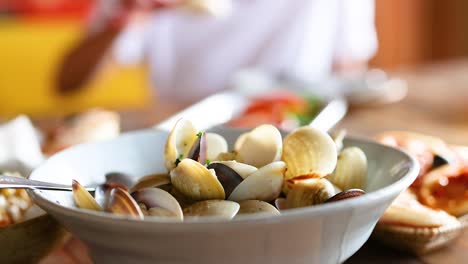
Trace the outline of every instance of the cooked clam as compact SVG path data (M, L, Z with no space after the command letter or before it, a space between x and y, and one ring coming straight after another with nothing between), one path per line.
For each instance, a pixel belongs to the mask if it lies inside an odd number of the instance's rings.
M326 178L339 188L343 190L354 189L363 189L366 183L367 177L367 159L365 153L360 149L356 147L350 147L345 149L339 154L336 167L333 173Z
M235 188L231 194L228 199L233 201L256 200L260 200L264 201L269 202L277 198L281 192L281 190L283 183L283 173L285 169L285 163L281 161L277 161L269 164L259 169L248 177L243 181Z
M144 188L146 189L141 189L133 193L132 196L138 204L144 204L148 210L148 214L154 216L170 216L178 219L183 221L183 215L181 207L178 201L169 193L164 190L157 188ZM169 215L166 211L170 211Z
M125 173L119 172L110 172L105 174L106 182L107 183L114 183L122 185L127 187L128 188L131 186L133 186L135 182L134 178L129 175Z
M195 141L192 146L187 155L187 158L189 158L197 161L203 164L205 164L207 157L207 146L206 133L204 132L199 132Z
M275 205L276 207L279 211L287 209L286 202L286 198L280 197L275 200Z
M170 133L166 142L164 153L164 159L166 167L169 171L176 167L178 160L188 157L189 152L197 139L197 131L191 122L185 119L181 119L177 121L174 127Z
M240 208L238 213L236 217L240 215L255 214L279 215L280 215L280 212L275 207L268 203L263 201L257 200L246 200L244 201L239 202Z
M312 127L300 127L284 138L282 159L286 164L287 169L285 175L286 180L301 176L318 177L324 177L332 173L335 168L337 161L337 148L334 141L332 139L327 133Z
M207 152L206 156L208 160L213 161L217 158L220 153L223 153L228 152L228 145L226 140L221 135L214 133L206 133L206 138Z
M153 216L167 218L182 220L178 215L167 209L159 207L153 207L148 210L148 216Z
M101 208L106 208L109 200L111 190L115 188L120 188L127 191L127 187L123 185L116 183L110 183L106 182L97 186L95 190L94 197L95 201L99 204Z
M177 167L170 172L172 185L185 196L193 200L225 199L225 193L223 187L215 175L198 162L190 159L183 159L178 165Z
M183 210L185 217L215 217L224 219L229 220L233 218L238 212L240 207L238 203L230 201L222 200L208 200L204 201L198 202L188 207Z
M327 180L323 178L310 178L312 179L300 180L293 184L287 196L286 201L286 208L296 208L308 206L315 205L323 203L335 195L335 189L331 183Z
M219 153L218 156L212 161L231 161L235 160L237 156L236 152L221 152L223 153Z
M333 202L356 197L366 194L365 193L363 190L359 189L351 189L337 193L333 196L324 202Z
M212 168L215 172L215 174L222 185L224 189L226 197L227 196L229 196L232 192L243 180L243 178L234 170L228 166L225 165L221 163L211 163L207 168L211 170Z
M248 176L252 174L258 170L256 167L233 160L228 160L230 161L217 161L212 163L218 163L223 164L229 167L239 174L243 179L247 178Z
M141 219L143 219L143 214L140 207L135 200L131 197L129 193L119 188L115 188L111 190L108 206L106 209L107 211L115 214L129 216Z
M74 180L72 182L73 193L73 197L76 204L79 208L101 211L102 209L96 201L92 196L78 181Z
M247 137L249 133L250 132L247 132L240 134L236 141L234 145L234 151L237 152L238 152L240 148L244 142Z
M237 152L236 160L257 167L261 167L275 161L279 160L281 156L282 140L281 134L277 128L271 125L262 125L249 132L242 140L242 144L239 143L239 148Z
M157 187L171 183L170 182L170 176L167 174L151 174L140 178L134 186L130 188L129 193L132 193L141 189L153 187Z

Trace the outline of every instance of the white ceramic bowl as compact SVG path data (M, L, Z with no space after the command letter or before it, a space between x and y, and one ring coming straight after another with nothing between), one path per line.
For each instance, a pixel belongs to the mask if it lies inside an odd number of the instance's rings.
M312 207L284 211L283 215L272 217L259 216L227 222L211 220L179 223L135 220L98 212L77 209L74 205L71 192L43 191L34 191L30 192L35 202L54 217L70 231L90 246L92 256L97 263L243 263L336 263L343 262L359 249L370 235L377 221L384 211L402 190L408 187L417 175L418 166L414 159L402 152L376 143L359 140L347 139L345 145L354 145L363 149L369 160L369 174L365 196ZM85 185L91 186L104 182L104 174L111 171L118 171L139 177L146 174L164 171L162 154L168 132L147 130L126 134L112 141L78 146L65 151L54 156L33 172L30 179L70 184L72 177ZM241 132L230 130L221 132L231 142Z

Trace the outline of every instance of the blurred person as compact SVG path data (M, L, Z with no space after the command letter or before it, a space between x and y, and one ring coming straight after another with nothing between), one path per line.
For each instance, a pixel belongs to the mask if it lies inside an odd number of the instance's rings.
M258 68L272 74L280 74L309 81L315 81L328 77L331 73L354 72L361 72L365 70L369 59L376 51L377 44L374 23L374 0L346 1L342 0L232 0L231 12L225 16L217 17L189 11L180 7L185 0L103 0L96 2L85 37L81 41L65 58L58 75L57 88L60 93L67 94L80 89L97 71L106 62L111 61L126 65L147 62L150 73L150 83L155 87L160 98L170 99L182 101L198 99L226 88L229 78L237 71L244 68Z

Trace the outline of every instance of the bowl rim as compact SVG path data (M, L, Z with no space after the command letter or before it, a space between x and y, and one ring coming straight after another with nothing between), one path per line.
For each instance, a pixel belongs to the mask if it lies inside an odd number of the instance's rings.
M407 173L400 179L389 185L368 193L365 195L332 203L327 203L314 206L286 210L277 216L255 215L234 219L229 221L213 218L205 218L202 220L191 220L180 222L176 222L172 220L155 219L149 218L143 221L139 219L90 210L67 207L53 202L39 194L42 190L27 190L34 202L47 212L52 214L53 216L58 215L74 218L89 222L125 225L127 227L134 227L152 225L152 227L161 227L164 229L185 230L189 230L195 226L199 228L205 227L211 229L216 226L221 226L224 228L235 227L241 225L262 224L271 223L296 221L305 218L313 217L318 214L329 214L349 208L356 208L363 204L377 203L385 199L389 196L399 193L411 185L416 178L419 172L419 164L415 158L403 150L381 144L373 140L346 136L344 139L361 142L367 144L374 144L387 149L398 152L406 158L409 164ZM69 152L92 145L98 145L136 136L140 134L153 133L159 130L151 129L145 129L124 133L115 139L98 142L83 144L69 148L54 155L42 164L31 173L30 177L34 178L34 176L40 169L53 160L56 156L63 155Z

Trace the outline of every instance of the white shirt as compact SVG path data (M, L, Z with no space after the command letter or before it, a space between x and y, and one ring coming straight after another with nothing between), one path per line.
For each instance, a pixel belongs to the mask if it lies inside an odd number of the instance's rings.
M114 53L117 60L122 63L136 63L146 60L149 66L151 80L160 97L180 100L204 97L225 88L230 77L239 70L245 68L258 68L274 74L281 73L311 81L323 78L330 74L333 61L338 58L367 60L374 54L377 44L374 23L374 0L234 0L232 13L228 16L219 18L193 13L186 10L172 9L157 12L146 27L135 27L126 29L117 40L114 47Z

